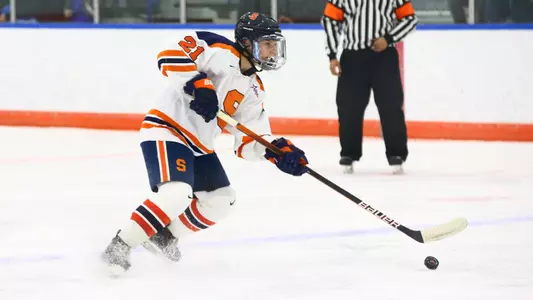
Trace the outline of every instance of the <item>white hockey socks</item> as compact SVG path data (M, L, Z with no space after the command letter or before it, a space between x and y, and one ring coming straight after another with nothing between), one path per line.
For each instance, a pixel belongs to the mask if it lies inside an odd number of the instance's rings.
M227 216L235 206L236 198L235 190L229 186L210 192L195 192L196 197L179 217L170 224L169 229L175 237L182 237L188 234L209 228Z
M147 240L158 232L162 231L165 227L169 225L173 219L189 205L192 197L192 189L190 185L182 182L169 182L160 186L158 193L147 199L132 213L129 224L122 229L119 234L120 238L131 247L134 248Z

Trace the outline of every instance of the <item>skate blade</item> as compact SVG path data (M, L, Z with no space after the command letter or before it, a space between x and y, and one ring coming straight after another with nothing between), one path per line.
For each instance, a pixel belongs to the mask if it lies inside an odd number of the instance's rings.
M402 165L395 165L390 167L392 167L392 173L395 175L399 175L404 174L404 170Z
M118 265L108 264L107 264L105 268L105 271L109 277L113 278L117 278L124 274L127 271L122 267Z
M342 166L342 170L344 174L353 174L353 166Z
M155 255L166 260L176 263L180 261L181 257L181 255L176 256L174 255L167 254L160 249L156 246L149 242L145 242L141 244L145 249L154 255Z
M158 248L152 245L151 243L147 242L143 242L141 245L147 250L151 253L155 255L160 255L161 253Z

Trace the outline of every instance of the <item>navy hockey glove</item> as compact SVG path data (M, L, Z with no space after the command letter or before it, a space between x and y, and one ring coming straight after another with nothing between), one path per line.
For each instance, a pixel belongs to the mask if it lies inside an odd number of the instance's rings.
M307 172L307 167L308 161L303 151L295 146L288 140L284 138L280 138L273 141L272 144L281 149L284 153L284 155L280 156L268 149L266 149L265 157L273 163L282 171L289 174L296 176L300 176Z
M206 122L209 122L215 118L217 113L219 109L217 95L214 87L211 81L204 72L199 74L187 82L184 87L184 91L195 98L190 103L190 108L198 114L203 117Z

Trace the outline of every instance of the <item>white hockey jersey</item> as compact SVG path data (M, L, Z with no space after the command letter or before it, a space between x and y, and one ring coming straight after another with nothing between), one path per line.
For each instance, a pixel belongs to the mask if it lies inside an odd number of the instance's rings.
M186 36L177 38L169 43L167 47L161 50L157 57L157 65L162 75L166 77L167 86L146 116L141 127L141 135L143 140L161 140L181 143L189 147L198 156L213 153L215 139L225 129L236 137L234 146L235 154L242 158L252 160L264 159L265 148L240 132L217 118L208 123L199 115L190 109L189 104L194 98L184 92L186 82L201 72L205 73L214 85L219 101L219 107L238 121L258 134L264 136L268 141L272 140L269 119L263 107L265 92L261 79L255 74L248 76L241 74L240 67L240 54L236 49L234 43L224 37L214 33L202 31L195 31Z

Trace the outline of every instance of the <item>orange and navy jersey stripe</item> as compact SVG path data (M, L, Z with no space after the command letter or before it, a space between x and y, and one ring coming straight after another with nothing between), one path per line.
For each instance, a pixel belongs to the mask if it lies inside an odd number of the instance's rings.
M145 117L140 127L144 129L157 128L162 128L168 130L172 134L178 138L183 144L187 146L195 152L199 154L210 154L215 152L213 150L209 149L200 142L198 138L176 122L162 112L155 109L151 109Z
M185 227L194 232L196 232L200 230L209 228L211 226L215 225L215 222L211 221L201 214L198 208L198 200L195 196L189 207L178 217Z
M157 58L158 60L158 67L164 76L168 76L167 71L178 72L193 72L197 71L197 67L195 63L186 55L184 51L178 50L164 50L159 53Z
M234 42L231 41L223 36L211 32L203 31L196 31L198 38L206 42L209 47L214 48L219 48L224 49L229 51L238 58L240 58L240 54Z
M149 238L157 233L155 232L161 232L164 228L170 224L171 220L167 214L158 206L149 199L147 199L131 214L131 220L135 221L144 231Z
M156 145L158 161L159 168L160 174L160 181L162 182L166 182L170 181L170 169L168 161L168 155L166 143L165 141L157 141Z

